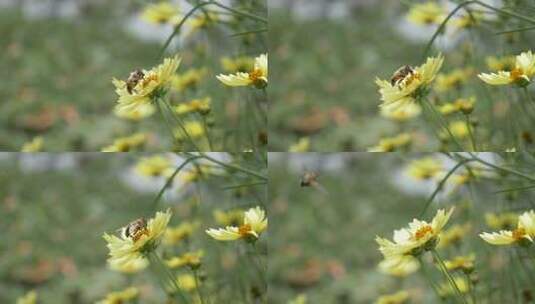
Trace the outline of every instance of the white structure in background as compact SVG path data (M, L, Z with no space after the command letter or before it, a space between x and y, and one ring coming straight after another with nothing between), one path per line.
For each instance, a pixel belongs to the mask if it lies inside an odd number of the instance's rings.
M85 154L81 153L13 153L18 159L19 166L22 172L26 173L50 171L70 171L78 168L78 160Z

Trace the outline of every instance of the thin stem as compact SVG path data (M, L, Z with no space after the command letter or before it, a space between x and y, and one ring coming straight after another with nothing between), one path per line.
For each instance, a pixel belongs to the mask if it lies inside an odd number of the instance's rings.
M236 165L230 164L225 163L213 158L210 156L202 152L199 152L201 157L212 162L224 167L243 172L250 175L254 176L266 181L269 179L265 176L260 174L253 171Z
M258 21L268 24L268 20L262 17L249 13L238 10L232 8L219 3L215 1L212 1L211 3L218 7L238 15L252 19Z
M464 151L463 147L462 146L458 141L449 128L447 124L443 119L443 118L439 112L437 111L432 103L426 100L422 100L423 103L427 105L429 109L441 126L446 132L450 137L455 144L457 145L460 150L458 151Z
M466 114L465 117L467 127L468 131L472 146L473 151L478 151L476 142L473 130L471 124L469 114Z
M210 151L214 151L208 126L205 115L201 115L202 117L203 125L205 132L208 143L209 149Z
M466 279L468 284L470 295L472 302L471 304L477 304L477 300L475 290L475 286L472 281L469 274L467 273L465 273Z
M434 258L438 263L441 270L446 277L451 286L457 295L460 299L462 303L467 304L466 300L465 299L457 285L454 279L449 272L446 267L443 261L438 254L438 253L434 248L431 252Z
M472 153L468 152L468 153L472 158L473 160L478 162L489 167L502 171L507 172L512 174L529 180L535 182L535 177L530 176L521 172L511 169L498 166L483 160L478 157Z
M432 277L428 272L426 267L423 261L421 256L417 258L420 264L422 272L427 281L429 282L432 288L438 299L442 300L442 298L439 291L437 286L434 281Z
M201 289L202 289L200 283L199 277L198 275L198 271L193 269L192 270L193 274L195 279L196 287L200 299L200 303L203 304L205 304L203 293Z
M194 147L195 151L200 151L195 142L186 129L178 117L176 116L175 115L171 107L165 100L161 99L162 104L166 107L169 112L170 112L171 116L177 124L181 130L185 135L190 142L193 147ZM174 132L173 135L174 137Z
M163 262L156 252L150 252L149 257L155 265L159 266L159 267L167 277L173 286L175 290L175 294L179 295L179 296L184 303L188 303L188 302L177 283L176 278L169 270L165 264Z

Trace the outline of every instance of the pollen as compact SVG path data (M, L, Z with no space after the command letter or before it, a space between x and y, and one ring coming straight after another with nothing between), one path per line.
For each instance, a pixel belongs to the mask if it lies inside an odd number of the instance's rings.
M252 230L252 228L250 224L245 224L239 227L239 234L243 236L245 236L249 235Z
M429 233L433 233L433 230L431 226L427 225L420 228L416 231L415 236L416 240L419 240L423 238Z
M523 70L519 68L514 68L516 69L511 70L510 75L510 79L514 81L515 81L519 79L524 75Z
M144 235L148 235L148 230L146 227L135 232L132 236L132 240L135 242L136 242Z
M517 228L512 232L514 240L518 240L522 238L526 235L526 232L524 228Z

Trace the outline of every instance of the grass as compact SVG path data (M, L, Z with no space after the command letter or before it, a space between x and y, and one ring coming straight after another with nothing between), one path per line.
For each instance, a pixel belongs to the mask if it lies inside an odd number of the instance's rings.
M127 156L118 155L74 154L67 155L76 158L76 167L71 169L25 172L18 163L33 156L9 154L0 162L0 175L2 198L1 212L4 218L0 226L2 230L0 273L0 303L14 303L15 299L31 289L39 293L39 303L92 303L103 298L108 292L121 290L132 285L141 289L140 303L161 303L166 298L153 274L148 270L132 275L124 275L106 268L108 250L102 236L103 232L112 233L120 227L141 216L152 217L156 210L172 209L173 213L170 225L174 226L187 221L201 220L201 227L195 231L189 243L182 243L172 250L180 252L190 249L202 249L206 252L200 272L204 279L203 287L205 294L214 300L225 302L248 299L253 295L240 292L260 284L258 274L252 270L248 261L239 261L236 253L243 250L238 244L220 243L208 237L203 231L210 227L218 227L211 215L214 210L265 205L265 186L261 185L225 190L223 185L236 185L249 183L250 177L238 172L232 172L226 175L202 180L182 189L174 188L168 191L180 191L181 195L163 200L155 210L152 202L158 189L151 192L139 192L122 182L122 176L136 174L128 170L140 158L148 155L132 153ZM237 156L234 163L259 173L263 172L264 163L258 155L249 154L245 157ZM57 159L68 154L41 154L33 157L46 157ZM259 253L265 253L265 244L261 239L258 244ZM164 251L167 258L172 253L168 246ZM188 273L184 270L177 273Z

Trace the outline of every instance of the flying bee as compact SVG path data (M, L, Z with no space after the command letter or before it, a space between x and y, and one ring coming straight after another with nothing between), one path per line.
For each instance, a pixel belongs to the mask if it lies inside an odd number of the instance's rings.
M140 81L144 78L145 75L143 71L139 69L137 69L131 73L126 81L126 85L128 93L132 95L132 91L139 82Z
M313 187L322 192L325 194L328 194L328 191L316 180L319 176L318 172L306 171L303 175L301 179L300 186L303 187Z
M414 73L415 72L413 68L411 66L407 65L405 65L397 70L393 75L391 79L391 85L393 86L397 85L397 84L408 76Z
M145 233L147 229L147 225L146 220L142 217L133 221L124 227L120 229L122 238L131 238L135 241L136 241Z

